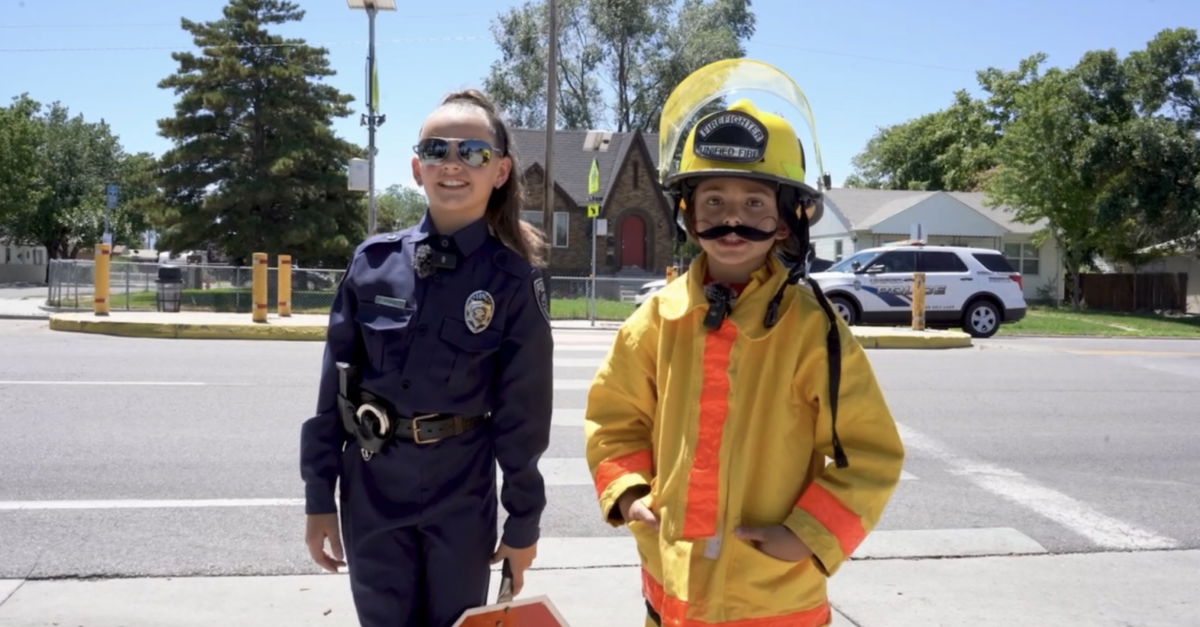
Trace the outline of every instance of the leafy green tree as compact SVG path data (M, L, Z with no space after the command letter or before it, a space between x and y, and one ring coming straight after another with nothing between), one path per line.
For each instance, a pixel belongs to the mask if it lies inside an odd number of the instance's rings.
M1089 264L1098 250L1097 206L1099 173L1088 157L1093 143L1092 122L1082 104L1088 98L1078 74L1055 68L1015 93L1008 105L1015 114L1005 127L1003 137L996 147L1000 166L986 184L991 202L1013 208L1017 220L1032 223L1046 218L1048 232L1063 253L1066 277L1076 308L1081 302L1079 271Z
M865 150L854 158L855 173L847 179L847 186L890 189L974 191L979 189L986 174L995 164L994 147L999 137L994 129L990 115L984 103L973 99L964 91L958 91L952 106L945 110L922 116L914 120L882 129L869 141Z
M685 0L681 3L665 0L564 0L559 3L561 16L558 117L560 127L574 129L608 126L618 131L655 130L662 105L672 89L691 72L715 60L745 55L742 43L754 33L754 19L749 0ZM548 15L546 0L532 0L499 16L491 27L501 53L484 82L486 88L517 126L536 127L545 125Z
M118 141L104 122L87 123L80 114L71 118L68 108L58 103L47 106L37 122L41 127L38 143L32 163L41 172L33 179L36 183L35 202L16 208L6 221L9 234L15 241L44 245L50 258L74 258L81 247L91 246L100 241L103 233L107 185L119 182L120 166L123 155Z
M1179 28L1160 32L1147 46L1146 50L1132 52L1126 60L1130 74L1130 87L1135 93L1139 110L1145 115L1168 117L1179 121L1188 128L1194 130L1200 129L1200 42L1195 29Z
M150 154L126 155L106 123L87 123L81 115L71 116L67 108L57 103L44 107L27 96L15 98L11 107L0 110L0 235L19 243L45 246L50 258L74 258L81 248L92 246L102 240L107 212L115 245L140 246L143 232L149 227L146 208L154 206L159 195L153 181L155 159ZM108 212L106 190L111 183L120 186L118 207Z
M377 198L378 220L382 232L394 231L415 225L423 218L427 209L427 200L423 193L415 189L399 185L391 185Z
M123 155L118 168L120 190L118 206L113 212L111 221L116 240L132 247L141 247L145 232L165 225L164 204L163 197L157 186L158 160L150 153L143 152L131 155Z
M365 215L358 197L347 190L346 174L349 158L363 155L363 150L333 135L332 119L349 115L352 98L319 81L332 74L325 50L270 33L265 27L303 19L304 12L286 0L230 0L219 20L203 23L182 19L182 28L190 33L199 51L173 53L179 71L160 82L160 86L178 94L175 117L159 120L160 134L175 143L162 157L159 181L172 219L159 248L175 250L213 246L235 259L247 259L252 252L288 253L307 265L342 265L365 234Z
M40 149L44 142L44 126L39 117L41 105L25 95L14 97L11 106L0 108L0 237L19 243L36 244L41 242L30 230L29 221L39 203L47 192L41 177L48 172L42 167L43 159Z

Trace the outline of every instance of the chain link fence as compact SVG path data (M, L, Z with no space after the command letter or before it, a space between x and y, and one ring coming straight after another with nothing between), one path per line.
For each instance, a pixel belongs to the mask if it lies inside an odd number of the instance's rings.
M552 276L549 281L552 319L570 319L624 321L636 308L640 296L649 296L644 286L655 277L596 277L592 304L592 278L584 276ZM197 264L169 264L179 268L181 276L180 307L181 311L200 311L250 313L252 309L252 267ZM137 311L155 311L158 305L159 275L160 264L129 262L114 259L110 267L110 306L112 310ZM50 260L48 306L66 310L92 310L95 281L94 262L90 260ZM292 271L292 312L324 314L329 311L344 270L296 268ZM274 311L277 300L277 267L268 270L268 301Z
M252 309L252 268L248 266L232 266L197 264L170 264L179 268L182 282L180 293L180 308L184 311L199 311L249 313ZM159 269L166 266L155 263L142 263L114 260L110 267L110 306L112 310L153 311L158 309ZM66 310L92 310L95 279L94 262L89 260L51 260L47 305ZM292 309L294 313L328 313L344 270L295 268L292 272ZM268 302L273 306L277 302L278 268L268 268Z

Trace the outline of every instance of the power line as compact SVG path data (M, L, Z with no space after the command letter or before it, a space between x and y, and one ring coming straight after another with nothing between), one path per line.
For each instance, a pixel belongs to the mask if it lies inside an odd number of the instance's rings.
M0 53L82 52L135 51L181 51L180 46L106 46L102 47L21 48L0 48ZM198 46L203 49L248 48L280 48L305 46L314 47L320 47L346 45L362 45L367 42L361 40L348 40L332 42L316 42L265 44L236 44L217 46ZM470 41L487 40L484 36L469 36L456 36L390 39L377 41L377 43L412 44L427 43Z
M145 24L123 23L101 24L0 24L0 29L8 30L35 29L81 29L96 30L110 28L180 28L179 22L171 23L149 23ZM456 14L452 15L396 15L399 20L422 20L426 19L439 20L457 20L462 18L475 17L477 14Z

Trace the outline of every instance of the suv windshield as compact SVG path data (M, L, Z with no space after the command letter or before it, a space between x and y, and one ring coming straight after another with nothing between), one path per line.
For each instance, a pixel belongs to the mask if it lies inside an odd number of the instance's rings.
M851 273L855 272L853 264L858 263L860 268L864 268L868 266L871 261L881 253L878 251L864 251L842 260L830 267L824 272L840 272Z

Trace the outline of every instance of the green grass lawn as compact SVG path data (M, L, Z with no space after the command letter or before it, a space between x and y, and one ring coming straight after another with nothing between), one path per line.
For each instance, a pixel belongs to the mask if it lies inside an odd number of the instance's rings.
M1031 307L1024 319L1018 323L1002 325L999 335L1028 335L1061 336L1066 335L1115 337L1167 337L1200 338L1200 317L1175 318L1151 314L1130 314L1082 310L1078 311L1068 308Z
M583 298L551 300L551 314L553 319L589 319L588 299ZM621 321L628 317L637 307L632 303L609 300L598 300L596 304L596 317L600 320L612 320ZM130 292L129 297L129 308L133 310L152 311L157 309L156 291ZM126 309L126 295L122 293L115 293L112 298L112 307L116 310ZM328 306L319 308L293 309L294 313L303 313L322 314L329 312ZM187 305L186 296L183 309L189 311L201 311L206 309Z
M587 298L577 298L573 299L551 299L551 319L589 319L589 302ZM622 321L634 312L637 306L633 303L608 300L596 300L596 319L601 320L613 320Z

